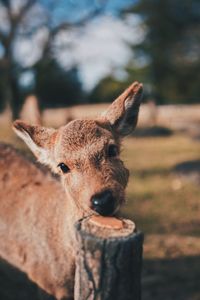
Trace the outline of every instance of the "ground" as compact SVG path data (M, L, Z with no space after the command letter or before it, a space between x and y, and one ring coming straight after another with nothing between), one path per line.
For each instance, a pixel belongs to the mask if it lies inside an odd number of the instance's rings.
M131 176L127 192L128 201L123 210L123 214L136 222L138 228L145 233L144 252L143 279L143 300L169 300L173 299L180 300L200 300L200 197L199 184L191 179L176 173L175 168L179 163L196 160L199 161L200 157L200 142L193 140L190 136L183 134L175 134L169 137L145 138L129 138L124 144L123 156L127 166L129 167Z
M169 300L173 299L180 300L200 300L200 197L199 184L189 177L182 176L176 172L176 166L183 162L200 160L200 142L183 133L177 133L170 136L162 137L132 137L125 140L122 153L123 160L130 171L130 179L127 191L127 202L122 211L123 215L134 220L139 230L143 231L145 235L144 250L144 258L142 282L143 282L143 300ZM0 140L14 143L21 147L22 143L16 139L9 129L5 129L0 131Z

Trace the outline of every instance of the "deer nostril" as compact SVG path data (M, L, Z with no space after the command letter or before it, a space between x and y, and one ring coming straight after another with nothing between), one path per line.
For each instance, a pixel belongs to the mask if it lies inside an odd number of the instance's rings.
M113 196L111 191L109 190L107 190L102 193L97 194L92 197L92 209L100 214L105 216L110 215L114 212L116 206L116 202L114 197Z

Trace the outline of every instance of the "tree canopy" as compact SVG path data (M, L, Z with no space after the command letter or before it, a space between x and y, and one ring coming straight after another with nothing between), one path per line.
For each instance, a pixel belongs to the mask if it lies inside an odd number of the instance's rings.
M138 53L147 59L149 67L148 81L152 86L152 92L159 102L163 103L182 102L189 103L199 101L200 60L200 4L199 0L161 0L141 0L129 10L129 13L136 13L140 15L146 28L146 36L138 48Z
M141 19L141 24L146 32L145 37L139 44L132 46L134 57L125 69L127 76L121 81L114 78L111 74L100 82L95 88L92 93L93 100L103 93L106 100L111 101L110 95L123 84L127 85L136 79L144 82L146 97L154 98L157 103L196 103L200 101L200 89L199 85L200 79L200 4L199 0L142 0L138 0L135 4L123 12L123 16L132 15L136 15Z
M63 92L73 99L80 96L81 92L81 87L76 68L69 72L65 72L58 64L54 55L55 49L54 39L63 31L68 31L72 28L83 26L87 21L101 13L103 8L103 1L99 1L98 6L95 0L83 1L77 6L70 1L57 1L53 0L47 1L43 0L21 0L17 1L11 0L0 0L0 81L0 86L1 108L6 100L9 102L13 111L13 117L16 118L23 101L23 89L20 85L19 79L23 72L32 71L35 78L31 88L35 90L43 100L43 103L47 102L46 99L50 94L50 102L53 103L52 99L55 95L57 100L63 102ZM20 57L19 52L20 46L30 49L30 55L26 56L22 52ZM65 105L68 104L66 99Z
M25 95L30 92L36 93L40 100L41 107L50 106L65 106L81 102L111 101L122 89L134 80L139 80L145 83L147 97L154 97L158 103L192 103L199 102L200 56L200 0L150 0L124 1L120 0L115 2L102 0L67 1L45 0L0 0L0 109L2 109L5 102L9 102L13 112L13 118L17 117ZM98 83L87 96L83 90L79 74L79 63L73 65L71 70L64 68L58 59L59 47L63 50L74 51L70 47L70 43L57 44L57 39L64 31L65 35L75 28L80 28L84 35L83 26L99 15L104 14L106 8L112 9L113 14L123 22L129 17L137 17L140 23L138 27L132 22L132 28L141 28L145 34L140 40L129 45L133 52L133 56L128 65L124 69L125 76L115 78L111 69L109 75ZM29 79L29 85L22 84L25 77ZM125 1L129 8L124 9ZM113 55L118 55L114 48Z

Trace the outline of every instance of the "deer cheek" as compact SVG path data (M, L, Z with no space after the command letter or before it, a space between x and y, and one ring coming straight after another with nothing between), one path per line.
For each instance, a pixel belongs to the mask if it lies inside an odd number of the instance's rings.
M67 189L73 197L74 198L79 197L80 193L81 192L80 187L83 187L84 183L81 177L77 174L71 174L73 173L69 174L68 174L65 179L65 185Z

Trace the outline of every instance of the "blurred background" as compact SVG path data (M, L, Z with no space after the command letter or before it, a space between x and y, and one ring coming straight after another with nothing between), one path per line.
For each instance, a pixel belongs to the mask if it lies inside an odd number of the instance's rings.
M130 170L130 181L127 191L128 201L122 211L125 216L134 220L139 228L145 233L143 276L143 300L200 300L200 294L200 0L195 0L71 0L0 0L0 140L27 150L23 144L15 137L11 129L12 119L20 118L31 123L58 127L75 118L92 117L102 111L135 79L144 83L144 102L141 109L138 128L132 136L124 141L123 159ZM24 291L25 287L19 278L12 282L16 289L11 289L11 283L5 280L0 272L0 287L2 299L23 299L23 295L17 298L15 291L20 287ZM33 287L29 288L33 296Z

